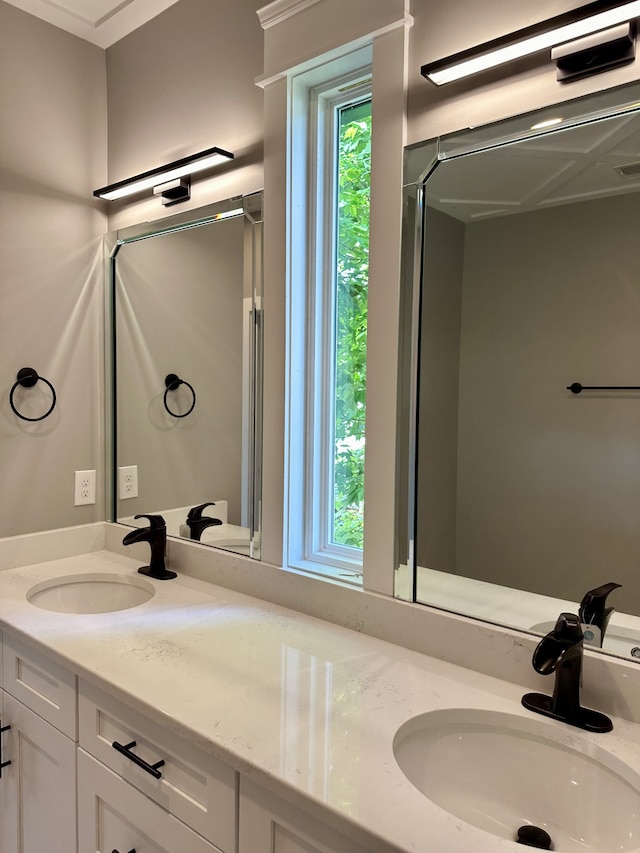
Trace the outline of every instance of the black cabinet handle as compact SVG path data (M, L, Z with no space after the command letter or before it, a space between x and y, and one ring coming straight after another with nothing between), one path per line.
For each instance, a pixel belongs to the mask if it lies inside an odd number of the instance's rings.
M165 761L161 760L152 765L145 761L130 750L137 745L135 740L128 744L122 745L116 741L111 744L114 749L126 757L139 767L147 772L157 779L160 779L162 774L157 769L165 765Z
M135 848L128 852L131 853L136 853ZM118 853L120 852L116 849L115 849L111 852L114 853Z
M2 762L2 741L0 737L0 780L2 777L2 769L12 764L11 760ZM5 727L0 726L0 735L5 732L11 729L11 725L3 726Z

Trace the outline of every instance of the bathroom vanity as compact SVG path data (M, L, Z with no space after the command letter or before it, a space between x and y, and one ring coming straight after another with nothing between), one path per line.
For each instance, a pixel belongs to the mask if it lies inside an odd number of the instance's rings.
M473 801L480 787L490 819L504 820L498 776L511 772L498 758L533 744L541 755L577 770L582 792L563 813L573 821L584 818L584 843L564 841L566 826L549 824L556 850L633 850L638 848L635 812L616 800L640 802L640 737L634 724L616 718L613 733L597 736L536 717L521 706L522 686L492 678L180 573L176 580L161 582L139 577L142 550L133 557L105 549L105 524L65 532L66 537L85 536L85 544L43 561L48 533L34 538L45 546L19 548L4 540L0 624L3 634L2 728L2 778L0 782L0 849L5 853L104 853L138 851L163 853L389 853L518 850L514 841L487 827L474 826L454 795L457 789ZM407 753L418 756L427 770L442 759L442 746L452 733L462 750L448 769L450 800L433 799L426 773L408 763ZM100 612L107 593L87 598L92 575L104 587L154 587L148 600L128 607L126 590L118 611ZM544 767L531 765L531 811L539 810L549 784L541 778ZM627 824L613 838L611 815L625 809ZM507 738L492 762L484 751L495 737ZM442 721L463 729L443 733L438 729ZM602 799L585 806L596 785Z

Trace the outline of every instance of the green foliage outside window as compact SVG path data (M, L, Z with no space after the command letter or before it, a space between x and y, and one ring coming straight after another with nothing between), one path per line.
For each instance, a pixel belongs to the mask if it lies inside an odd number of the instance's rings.
M340 110L338 180L336 330L335 419L334 496L333 541L337 544L363 548L366 375L367 301L368 290L371 140L371 100Z

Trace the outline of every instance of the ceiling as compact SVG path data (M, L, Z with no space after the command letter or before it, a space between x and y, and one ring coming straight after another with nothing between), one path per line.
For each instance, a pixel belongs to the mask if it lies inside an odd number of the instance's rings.
M10 4L105 49L174 4L178 0L5 0Z

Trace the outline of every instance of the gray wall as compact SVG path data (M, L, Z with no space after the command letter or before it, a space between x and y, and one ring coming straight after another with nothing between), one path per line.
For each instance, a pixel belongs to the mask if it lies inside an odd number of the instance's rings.
M73 507L74 470L102 468L102 307L100 238L107 222L92 200L92 190L106 178L106 80L104 51L0 1L0 286L0 469L2 481L0 537L103 519L104 506ZM31 366L53 383L58 394L58 405L47 421L31 424L19 420L9 409L9 392L20 367ZM40 384L31 391L15 394L26 414L35 417L48 408L50 398Z
M263 94L254 81L262 72L263 36L256 10L264 3L256 0L182 0L108 49L106 53L108 74L109 182L116 181L216 145L235 154L234 162L211 173L210 177L193 183L191 202L180 205L180 212L235 195L256 191L262 188ZM166 216L157 199L147 197L122 205L110 205L110 228L116 228Z
M118 465L138 465L139 498L119 501L119 517L224 499L229 500L229 522L240 524L242 428L242 356L244 217L240 217L123 246L117 256L118 408ZM198 400L194 409L186 418L173 418L163 409L164 376L173 372L194 386ZM189 390L183 386L167 395L168 406L178 413L185 413L193 401Z
M207 0L183 0L105 51L0 1L0 109L3 118L0 141L0 305L2 320L0 363L5 367L0 408L0 468L4 480L0 536L89 522L105 517L101 499L94 507L73 507L74 470L97 468L99 497L103 491L104 447L101 235L107 230L106 208L92 200L94 188L215 144L235 152L233 167L195 185L190 207L262 188L262 92L253 83L262 70L262 31L255 11L262 3L231 0L213 5ZM21 422L10 412L8 396L18 368L32 365L56 386L59 404L50 418L37 426ZM112 228L168 215L156 198L110 211ZM34 399L33 413L48 400L39 390L24 396L25 406ZM109 161L107 165L107 89Z
M624 611L640 613L637 565L640 548L640 393L569 393L565 387L575 381L596 385L640 385L640 289L636 249L640 210L637 194L499 218L466 225L461 335L455 563L432 562L425 565L496 583L578 601L588 588L613 579L625 586ZM451 362L449 348L432 353L438 364ZM422 489L443 494L442 482L430 472L432 486ZM442 425L452 419L450 406L442 417Z

